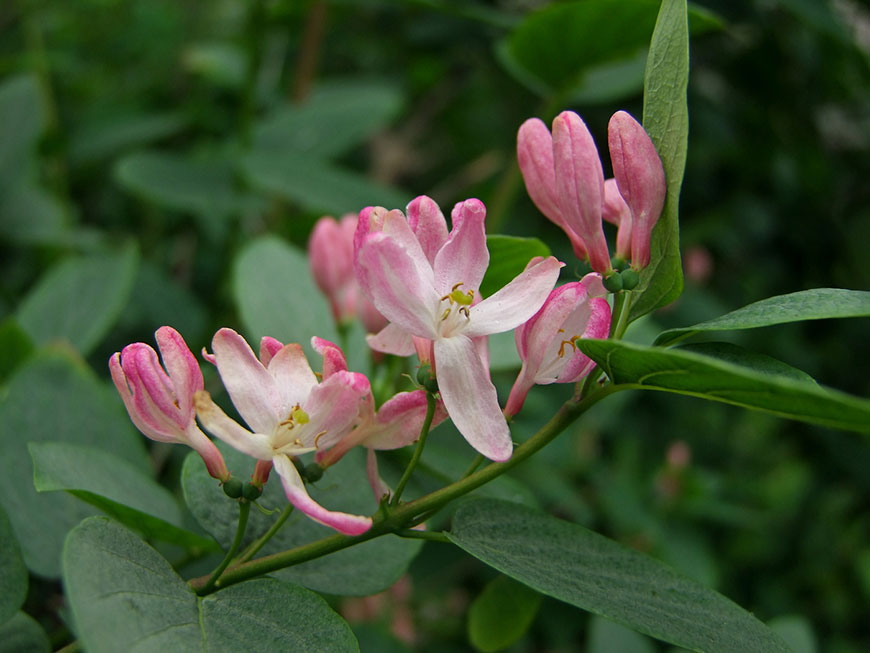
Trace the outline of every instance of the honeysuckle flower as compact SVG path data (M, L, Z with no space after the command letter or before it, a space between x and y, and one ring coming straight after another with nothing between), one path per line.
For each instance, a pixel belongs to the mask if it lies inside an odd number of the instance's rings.
M193 400L194 394L203 388L203 378L199 365L180 334L171 327L165 326L157 330L155 336L162 360L162 367L154 349L145 343L134 343L127 346L119 353L113 354L109 361L111 376L132 421L145 436L156 441L185 444L193 448L202 457L211 476L224 482L230 476L220 451L196 424Z
M374 211L360 218L355 256L357 276L363 289L372 299L376 307L392 323L378 335L384 345L405 345L410 337L416 340L417 350L430 348L432 365L438 381L439 391L447 411L459 431L476 450L494 461L508 460L512 452L510 432L499 406L496 390L489 377L488 369L472 339L514 329L537 312L557 279L562 264L552 257L536 262L491 297L479 300L479 287L489 262L484 229L485 207L479 200L469 199L456 205L452 213L453 227L444 242L438 245L441 235L433 231L423 231L418 223L416 233L400 211ZM372 215L380 222L380 231L371 228Z
M328 299L334 319L339 324L358 317L368 332L377 332L386 325L386 319L378 313L370 301L360 290L354 274L353 265L354 236L357 225L357 216L353 214L342 216L340 222L326 215L316 222L308 243L308 254L310 269L316 284Z
M649 242L652 229L661 212L666 192L663 168L654 146L642 126L624 111L617 112L611 119L608 130L615 181L605 183L598 151L586 125L577 114L565 110L554 119L552 135L543 122L536 118L529 119L519 128L517 140L518 162L530 197L543 214L565 231L578 258L587 259L594 270L607 276L612 270L601 218L619 225L617 240L617 255L632 262L633 267L640 269L649 264Z
M586 338L607 338L611 320L611 310L607 300L603 298L606 292L597 273L590 273L580 281L568 283L553 290L539 311L529 320L514 332L518 352L522 361L522 367L511 391L505 410L506 416L513 416L519 412L531 387L536 384L573 383L583 378L591 372L596 363L580 351L576 344L578 340Z
M279 476L288 499L295 507L313 519L344 534L357 535L371 528L371 518L326 509L310 497L291 457L333 446L347 434L357 419L361 402L370 391L368 380L362 375L342 370L330 371L319 384L299 344L284 345L273 339L265 339L261 344L261 359L257 358L245 340L233 330L225 328L218 331L212 342L212 359L235 407L250 429L246 429L225 414L212 400L207 392L200 390L194 397L197 415L207 430L236 449L261 461L270 461Z

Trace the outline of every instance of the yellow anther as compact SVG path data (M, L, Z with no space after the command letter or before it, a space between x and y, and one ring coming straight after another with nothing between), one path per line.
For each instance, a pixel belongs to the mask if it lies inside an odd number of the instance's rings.
M567 345L571 347L573 351L577 351L576 341L580 336L574 335L571 339L562 341L558 352L558 357L564 357L565 351L565 346Z
M451 311L451 309L449 306L443 313L441 317L441 321L446 320L449 315Z

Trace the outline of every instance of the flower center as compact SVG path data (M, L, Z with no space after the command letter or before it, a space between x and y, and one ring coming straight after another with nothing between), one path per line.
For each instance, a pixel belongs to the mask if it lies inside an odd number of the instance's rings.
M474 301L475 291L471 289L464 291L460 289L464 284L462 281L453 286L451 292L440 298L440 302L448 302L442 313L440 318L441 322L439 330L443 336L448 336L455 330L464 326L470 319L470 309Z

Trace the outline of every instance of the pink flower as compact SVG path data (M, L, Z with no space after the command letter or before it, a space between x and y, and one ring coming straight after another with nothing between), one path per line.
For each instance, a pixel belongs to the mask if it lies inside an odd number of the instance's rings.
M145 436L156 441L185 444L193 448L202 457L211 476L225 482L230 474L218 449L196 425L193 401L194 394L203 388L203 376L196 360L180 334L171 327L165 326L157 330L155 336L165 369L161 365L153 348L143 343L132 343L108 359L111 376L132 421Z
M299 344L282 345L274 339L264 339L259 360L242 337L233 330L225 328L218 331L213 340L213 360L234 405L251 430L245 429L223 412L205 391L197 392L194 399L198 417L206 429L235 448L261 461L270 461L280 478L289 501L298 509L316 521L349 535L361 534L370 528L372 518L327 510L310 498L291 457L333 446L353 427L362 402L370 392L368 380L362 375L341 370L325 372L323 381L319 384ZM324 370L333 362L325 357Z
M554 119L552 135L544 123L536 118L528 119L518 130L517 149L518 162L530 197L545 216L565 231L579 259L588 259L594 271L608 275L612 269L601 218L619 225L616 254L632 261L633 267L639 269L648 266L650 233L662 210L666 191L663 167L654 146L642 126L623 110L614 114L609 125L609 146L616 181L604 183L602 167L596 146L586 126L577 114L565 110Z
M527 322L519 327L515 333L516 344L522 363L522 368L511 391L505 410L505 415L512 416L519 412L531 387L536 384L573 383L583 378L591 372L596 364L577 348L576 341L585 338L606 338L609 333L611 318L610 306L603 297L606 293L598 273L590 273L580 281L566 284L553 290L540 310Z
M370 345L390 351L407 353L412 341L420 352L429 349L441 396L448 413L459 431L475 449L492 460L501 461L508 459L513 451L510 433L485 363L472 339L512 329L523 323L539 309L556 280L562 264L552 257L537 262L491 297L479 301L479 287L489 262L484 229L485 207L479 200L471 199L457 204L452 213L453 228L445 238L439 226L443 218L432 200L418 198L409 208L409 215L419 217L415 226L398 211L373 210L361 216L357 233L356 270L361 285L378 309L392 323L370 340Z
M308 245L309 265L316 284L328 299L334 319L339 324L358 317L368 332L377 332L386 325L386 319L378 313L367 297L361 293L353 271L354 236L357 225L357 215L350 214L344 216L340 222L329 216L322 217L316 223L310 237Z

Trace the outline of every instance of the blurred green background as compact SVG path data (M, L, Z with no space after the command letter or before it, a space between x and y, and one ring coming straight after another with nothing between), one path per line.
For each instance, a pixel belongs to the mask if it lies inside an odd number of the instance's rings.
M219 326L230 325L252 335L272 324L294 323L294 278L269 276L269 233L303 249L314 220L376 204L399 208L416 195L429 194L445 209L472 195L487 202L491 231L542 238L567 265L565 279L584 272L559 231L539 214L526 196L515 163L515 130L530 115L548 119L566 107L580 112L603 147L608 117L619 108L640 117L643 62L658 3L653 0L505 1L271 0L15 0L0 4L0 378L4 388L39 347L63 345L88 362L104 381L106 357L132 340L150 341L158 325L173 324L196 352ZM861 437L682 397L649 393L621 395L605 403L515 474L545 509L651 553L702 580L787 634L798 651L870 651L870 449ZM649 343L661 328L692 324L769 296L816 287L870 288L870 9L855 0L701 0L691 13L690 145L680 208L686 289L679 301L636 325L628 337ZM405 650L409 627L417 651L467 650L466 613L494 572L453 549L429 543L399 590L368 603L334 600L358 632L364 650ZM870 397L870 345L866 320L807 322L738 333L733 341L806 371L822 384ZM530 629L510 651L652 651L666 648L545 597ZM59 584L34 580L26 609L52 633L58 631ZM517 428L518 440L538 427L558 403L564 388L536 388ZM245 290L258 274L264 275L256 310L246 306ZM170 487L178 481L174 453L161 471ZM497 372L496 383L505 392L513 381L511 372Z

